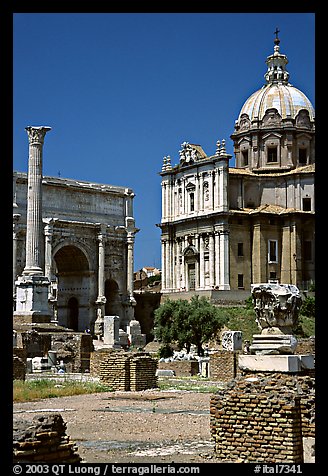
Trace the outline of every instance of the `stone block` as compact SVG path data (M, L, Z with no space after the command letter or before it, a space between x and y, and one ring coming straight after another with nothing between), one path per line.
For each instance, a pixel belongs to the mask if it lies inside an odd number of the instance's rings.
M242 332L240 331L224 331L222 334L222 346L225 350L234 351L238 350L242 350Z
M157 369L156 372L156 376L159 377L170 377L175 376L175 374L174 370L166 369Z
M285 355L248 355L240 354L238 360L238 365L241 370L254 371L284 372L288 372L292 373L299 372L305 368L314 368L314 361L313 356Z

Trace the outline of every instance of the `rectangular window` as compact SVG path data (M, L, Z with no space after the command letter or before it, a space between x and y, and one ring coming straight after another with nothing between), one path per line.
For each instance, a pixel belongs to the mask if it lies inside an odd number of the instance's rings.
M277 263L278 261L277 256L278 258L278 244L277 240L269 240L268 245L268 261L271 263Z
M238 274L238 288L244 288L243 274Z
M242 151L242 166L248 166L248 149Z
M303 148L300 148L298 152L299 157L298 158L299 164L302 165L306 165L307 161L307 149Z
M190 193L190 211L194 211L194 193Z
M272 147L268 147L267 152L267 159L268 163L277 162L278 160L278 151L276 146Z
M242 242L237 244L238 249L237 254L238 252L238 257L242 257L244 256L243 249L243 244Z
M311 211L311 198L303 198L302 202L303 204L303 211Z

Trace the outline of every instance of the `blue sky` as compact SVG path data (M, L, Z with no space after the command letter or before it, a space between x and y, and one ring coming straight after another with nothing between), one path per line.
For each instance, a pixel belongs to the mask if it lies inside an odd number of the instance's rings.
M228 152L233 154L231 135L240 110L245 100L264 84L265 60L273 51L274 30L279 27L280 49L289 58L290 83L303 91L315 107L315 15L311 13L47 13L16 13L14 17L13 58L14 74L13 145L14 156L14 170L27 171L28 143L25 127L29 125L48 125L52 128L45 140L43 170L44 174L130 187L135 191L134 214L140 232L136 235L135 252L135 270L145 266L160 266L160 230L156 225L161 220L161 198L160 173L163 156L170 155L173 166L178 162L178 152L183 141L200 144L208 155L214 154L217 140L225 139Z

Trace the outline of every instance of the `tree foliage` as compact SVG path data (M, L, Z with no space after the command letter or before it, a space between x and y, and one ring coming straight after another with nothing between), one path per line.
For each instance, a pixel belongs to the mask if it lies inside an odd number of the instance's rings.
M196 296L195 294L190 301L180 299L175 301L169 299L157 309L155 311L155 318L154 323L156 336L162 343L167 344L174 342L178 343L179 348L185 347L189 353L192 343L197 347L198 355L203 355L203 345L216 335L219 331L227 322L227 318L220 313L217 307L211 304L208 298Z

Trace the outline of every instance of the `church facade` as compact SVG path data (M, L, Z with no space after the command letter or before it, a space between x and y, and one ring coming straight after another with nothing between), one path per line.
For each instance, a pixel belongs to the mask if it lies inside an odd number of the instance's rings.
M315 206L314 201L315 141L315 115L314 108L305 94L289 83L289 74L286 68L289 59L280 52L280 41L277 36L274 43L274 52L266 59L267 69L264 86L249 97L242 107L232 134L236 163L235 167L228 167L232 156L226 153L225 141L217 142L215 154L208 157L200 145L184 142L181 147L178 164L172 166L170 157L164 157L161 174L162 180L162 215L160 224L162 253L162 290L163 294L216 290L250 290L251 283L266 282L292 283L305 290L315 280L314 257Z

